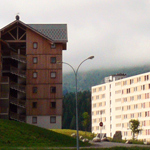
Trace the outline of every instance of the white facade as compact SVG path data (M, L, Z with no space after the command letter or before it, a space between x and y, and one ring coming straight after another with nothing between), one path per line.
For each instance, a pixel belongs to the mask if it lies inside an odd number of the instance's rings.
M138 134L138 139L143 139L149 141L150 141L150 72L147 73L138 75L118 80L95 86L92 87L92 100L91 104L92 116L92 132L97 133L101 132L102 130L102 133L106 133L107 137L113 137L116 131L122 131L122 135L123 139L131 139L132 137L131 131L129 128L129 121L132 119L138 119L140 122L140 128L143 130ZM99 122L103 121L103 128L99 127Z

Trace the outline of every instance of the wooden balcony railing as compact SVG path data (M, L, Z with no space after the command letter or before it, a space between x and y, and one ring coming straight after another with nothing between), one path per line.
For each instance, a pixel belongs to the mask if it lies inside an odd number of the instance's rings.
M0 99L8 99L9 97L9 93L7 92L0 92Z
M20 106L24 108L25 108L26 104L26 101L25 100L21 100L14 97L10 97L10 103Z
M0 107L0 114L3 113L8 113L9 111L9 109L4 107Z
M0 84L4 84L2 83L7 84L9 83L9 77L5 76L7 77L1 77Z
M12 112L10 112L10 118L14 120L16 120L22 122L26 122L26 116L24 115L19 114Z
M11 73L22 77L26 78L26 71L25 70L21 70L17 68L13 67L11 67L10 70Z
M13 82L10 83L10 88L14 89L21 92L26 93L26 86L25 85L21 85L17 83Z
M16 52L11 52L11 58L22 62L22 63L26 63L26 56L20 54L14 53Z

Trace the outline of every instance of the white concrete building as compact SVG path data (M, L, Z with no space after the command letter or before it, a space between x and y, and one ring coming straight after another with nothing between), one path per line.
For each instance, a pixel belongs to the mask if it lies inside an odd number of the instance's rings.
M143 139L147 141L150 141L150 72L142 74L126 78L125 74L119 74L110 76L109 79L110 78L109 82L103 84L97 85L92 87L92 100L91 104L92 118L92 132L97 133L101 132L100 131L101 129L102 133L106 133L107 137L113 137L116 131L122 131L122 135L123 139L131 139L132 137L131 131L129 128L129 121L132 119L138 119L140 122L140 128L143 130L138 134L138 139ZM103 123L103 127L99 127L99 123L102 121Z

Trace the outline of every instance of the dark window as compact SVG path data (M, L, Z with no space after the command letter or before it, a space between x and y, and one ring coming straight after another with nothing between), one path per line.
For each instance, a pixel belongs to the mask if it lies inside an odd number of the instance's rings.
M56 57L51 57L51 63L56 63Z
M56 116L51 116L50 119L50 123L56 123Z
M38 47L38 43L37 42L33 42L33 49L37 49Z
M51 87L50 89L51 93L56 93L56 87Z
M37 102L33 102L32 104L32 108L37 108Z
M32 123L35 124L37 123L37 117L32 117Z
M37 93L37 87L33 87L32 91L33 93Z
M54 43L52 44L51 45L51 49L52 49L56 48L56 44Z
M56 108L56 102L51 102L51 108Z
M35 65L38 61L37 57L33 57L33 62Z

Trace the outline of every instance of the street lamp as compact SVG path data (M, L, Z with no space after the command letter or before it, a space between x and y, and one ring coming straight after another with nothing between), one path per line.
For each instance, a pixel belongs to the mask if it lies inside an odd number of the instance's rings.
M81 62L76 70L68 63L64 62L56 62L59 63L63 63L71 67L74 73L75 77L75 83L76 89L75 93L76 97L76 123L77 137L77 150L79 150L79 139L78 126L78 105L77 92L77 75L79 68L82 64L84 62L89 59L93 59L94 57L95 56L91 56L87 58Z

